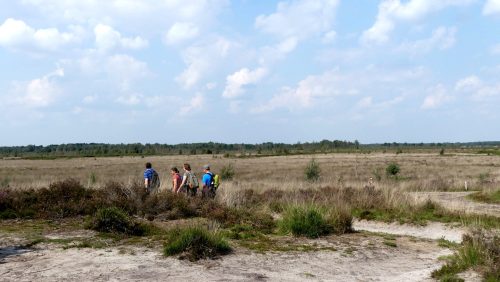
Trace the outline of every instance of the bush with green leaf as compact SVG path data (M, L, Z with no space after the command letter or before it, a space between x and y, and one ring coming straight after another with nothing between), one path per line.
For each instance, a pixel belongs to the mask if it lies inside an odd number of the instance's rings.
M352 217L348 210L344 211L333 209L327 209L311 205L308 206L291 206L285 209L282 220L278 223L280 231L284 233L290 233L296 236L305 236L311 238L315 238L333 233L343 233L351 231L352 223Z
M320 176L320 169L319 164L314 160L316 159L311 159L311 160L307 165L304 170L305 178L307 181L314 182L319 180Z
M135 235L142 236L146 231L143 225L132 220L127 213L120 209L115 207L111 207L109 208L99 209L91 221L87 226L89 228L100 232L111 233L117 233L131 235Z
M396 163L390 163L386 168L386 173L388 176L395 177L400 172L400 168L398 164Z
M232 164L229 164L222 167L220 173L220 177L224 180L232 180L234 177L235 173L234 168Z
M221 233L210 231L202 227L196 226L182 229L175 229L170 232L168 240L164 247L164 255L169 256L181 254L180 258L183 259L185 258L191 261L207 258L214 258L218 256L230 253L231 249L228 242L222 237Z

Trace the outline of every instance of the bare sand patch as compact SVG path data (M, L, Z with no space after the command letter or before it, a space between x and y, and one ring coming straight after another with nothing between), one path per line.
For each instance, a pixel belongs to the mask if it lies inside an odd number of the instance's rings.
M493 204L477 202L470 200L465 197L474 192L414 192L410 194L419 199L429 199L436 202L440 204L447 209L454 211L462 212L472 214L497 216L500 216L500 204Z
M376 281L430 281L430 273L442 265L437 257L450 254L450 250L439 247L434 241L403 237L392 238L395 246L386 246L384 237L361 233L355 233L338 236L331 236L316 240L302 239L303 243L327 246L332 250L301 252L300 251L257 253L236 246L234 253L216 260L206 260L194 263L173 258L165 258L158 249L130 246L119 248L95 249L63 249L55 244L41 244L30 250L3 257L0 266L0 281L178 281L226 281L230 280L247 281Z

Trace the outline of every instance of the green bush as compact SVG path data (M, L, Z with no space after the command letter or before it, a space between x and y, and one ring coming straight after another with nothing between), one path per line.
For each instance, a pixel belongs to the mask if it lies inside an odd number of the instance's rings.
M168 241L164 247L164 252L165 256L170 256L178 254L183 254L179 257L182 259L185 258L194 261L205 258L211 258L230 253L231 249L227 241L223 238L221 234L216 232L211 232L201 227L190 227L182 229L176 229L170 232Z
M462 244L444 266L432 273L432 277L442 280L449 279L455 279L457 278L456 274L472 268L481 273L485 281L500 281L500 237L494 233L488 233L483 230L474 230L470 235L464 235ZM454 280L446 280L450 282Z
M311 159L311 160L307 165L304 171L305 177L306 180L312 182L318 181L320 177L320 169L319 164L314 160L316 159Z
M398 164L394 163L390 163L386 168L386 174L389 176L395 176L400 172L400 168Z
M122 210L116 207L107 208L99 209L87 227L94 230L101 232L110 233L118 233L130 235L143 235L146 231L143 225L135 222Z
M220 170L220 175L223 180L232 180L234 177L235 173L234 168L232 164L228 164L228 165L222 167L221 172Z
M282 220L279 223L280 230L284 233L291 233L295 236L306 236L311 238L315 238L332 233L334 227L328 224L324 217L324 211L312 206L308 207L303 207L293 206L285 210Z

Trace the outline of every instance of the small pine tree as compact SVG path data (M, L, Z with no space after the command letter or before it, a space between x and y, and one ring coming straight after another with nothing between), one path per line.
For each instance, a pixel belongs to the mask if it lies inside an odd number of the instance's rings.
M314 157L307 165L304 172L305 174L305 178L307 181L314 182L319 180L320 176L320 169L319 164L315 161Z
M394 163L390 163L386 168L386 172L388 176L395 176L400 172L400 168L398 164Z

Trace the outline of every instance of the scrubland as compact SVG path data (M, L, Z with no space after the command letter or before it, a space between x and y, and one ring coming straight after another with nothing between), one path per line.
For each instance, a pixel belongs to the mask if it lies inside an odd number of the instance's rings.
M203 260L202 265L210 265L208 258L219 258L226 255L222 260L231 261L249 254L262 254L261 260L285 261L281 257L291 253L304 258L331 256L337 258L339 266L347 264L338 255L339 250L348 257L362 254L375 260L370 269L364 269L366 280L377 279L377 266L387 270L390 264L384 264L380 250L393 257L414 252L417 244L430 254L422 262L420 273L412 278L431 279L431 275L437 279L459 279L457 273L473 270L489 281L498 281L500 275L498 241L500 208L496 200L500 186L500 157L471 154L440 155L436 154L395 154L373 153L369 154L334 154L241 158L202 155L186 156L128 157L40 160L0 160L0 212L2 219L0 233L5 242L0 248L0 259L7 265L17 256L25 255L12 250L30 250L37 247L45 251L55 246L65 249L124 249L149 248L167 256L175 256L193 261ZM445 246L449 256L437 262L437 257L444 254L439 248L440 242L414 237L415 242L401 236L364 232L359 235L355 224L366 221L416 225L423 229L430 221L470 230L462 243ZM169 169L173 166L181 167L184 162L189 162L200 178L202 165L209 163L216 174L230 166L235 171L232 179L223 179L215 200L193 199L170 193ZM327 268L314 274L315 268L309 265L305 272L290 276L288 280L314 279L364 280L362 275L344 273L340 268L329 276ZM163 183L158 194L146 195L141 185L144 165L148 160L160 174ZM319 166L319 179L307 181L304 170L312 158ZM394 282L412 272L411 265L420 265L407 256L408 266L393 272ZM263 275L272 280L280 280L279 272L287 271L278 263L274 272L270 268ZM400 171L393 175L386 173L388 164L397 164ZM50 239L54 232L64 233L64 240ZM239 264L258 265L254 257ZM216 270L209 280L216 280ZM15 281L17 276L6 276ZM246 280L259 279L251 276Z

